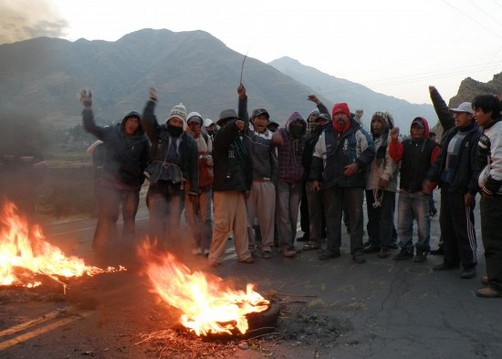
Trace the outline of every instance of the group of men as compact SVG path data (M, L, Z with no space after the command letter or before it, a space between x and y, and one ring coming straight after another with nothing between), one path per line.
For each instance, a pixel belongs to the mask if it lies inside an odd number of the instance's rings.
M216 267L222 263L229 236L232 235L238 262L253 264L258 256L270 260L276 245L281 256L293 258L301 251L319 250L319 261L340 257L342 212L346 212L349 219L350 253L355 264L366 263L365 254L376 252L381 259L389 257L393 239L396 196L398 191L397 228L400 250L394 259L424 262L430 250L430 193L438 185L441 189L440 224L445 255L443 263L433 268L438 271L462 268L461 278L474 278L477 260L474 221L475 194L481 192L481 223L488 275L482 279L485 286L477 291L480 297L502 297L502 240L496 217L500 210L502 175L502 132L500 122L500 101L491 95L480 95L470 103L465 102L454 108L448 108L434 87L429 88L434 105L445 131L440 145L429 139L429 123L424 117L412 119L409 135L401 136L390 114L384 111L372 114L369 133L364 129L345 103L336 103L330 112L315 95L307 98L317 105L306 120L297 111L291 114L283 127L274 132L270 128L270 114L265 108L255 108L249 116L246 89L241 83L237 89L238 111L228 109L221 112L217 124L219 128L213 138L204 128L213 125L196 112L188 113L182 103L172 108L164 124L159 124L154 111L159 96L154 89L149 89L149 98L142 114L130 112L117 127L100 127L94 123L91 91L82 91L80 100L84 106L83 121L85 129L103 141L105 147L104 174L100 186L98 222L93 245L96 252L107 253L110 239L117 238L116 225L121 207L124 220L123 246L133 243L134 219L139 203L139 190L146 176L148 180L149 239L161 249L174 250L181 237L180 218L184 208L194 244L194 254L207 255L209 266ZM309 217L309 242L301 248L295 248L296 231L302 188L306 195ZM363 244L363 204L366 195L368 242ZM413 243L413 222L417 224L418 239Z

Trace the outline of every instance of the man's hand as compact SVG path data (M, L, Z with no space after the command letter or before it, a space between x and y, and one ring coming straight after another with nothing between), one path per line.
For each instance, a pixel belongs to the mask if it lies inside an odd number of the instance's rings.
M432 191L431 189L432 185L432 182L429 180L425 179L422 183L421 190L422 193L426 195L431 195Z
M149 90L149 97L151 101L156 102L157 102L158 98L158 95L156 89L152 87L150 87Z
M309 95L307 99L310 101L314 102L317 105L319 105L321 102L317 97L316 95Z
M400 131L398 127L393 127L389 132L390 137L392 141L396 141L398 140Z
M384 179L380 178L379 181L379 188L382 189L386 189L388 186L388 181Z
M473 208L475 204L475 196L471 193L466 193L464 196L464 202L465 206L469 208Z
M283 139L280 133L276 132L272 134L272 142L275 146L279 147L283 145Z
M430 93L434 91L435 90L436 90L435 86L430 85L428 88Z
M235 124L240 131L244 130L245 126L245 122L239 119L235 121Z
M321 188L321 183L319 181L315 180L313 182L312 180L311 190L315 192L319 191Z
M237 91L239 98L239 99L243 100L247 98L247 96L246 89L242 83L241 83L238 88Z
M86 107L91 107L92 105L92 94L90 90L91 89L83 89L80 91L79 98L80 103Z
M358 163L353 163L346 166L345 165L344 172L344 176L351 176L357 173L359 168L357 164Z

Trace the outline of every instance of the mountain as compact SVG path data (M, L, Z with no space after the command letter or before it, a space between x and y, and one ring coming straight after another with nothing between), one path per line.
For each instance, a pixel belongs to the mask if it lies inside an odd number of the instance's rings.
M331 76L286 57L267 64L233 51L218 39L203 31L175 32L168 30L143 29L126 35L114 42L79 40L72 42L63 39L42 37L0 46L0 132L17 118L32 118L47 132L55 134L51 141L56 141L81 123L81 107L77 100L77 93L85 86L93 91L96 120L102 124L115 123L131 110L141 111L147 99L148 88L154 86L160 95L157 113L160 122L164 121L171 107L180 102L184 103L188 111L198 111L205 117L216 119L221 110L237 107L237 89L241 76L249 95L249 110L255 107L265 107L270 111L273 120L283 124L292 112L297 111L306 116L315 106L306 99L313 92L330 108L334 102L346 101L354 111L358 108L364 109L367 120L373 111L391 111L399 126L407 127L414 116L423 115L434 123L438 121L430 105L417 105L372 91L361 85Z
M467 78L462 81L459 87L459 91L455 96L450 99L449 104L450 107L457 106L461 103L467 101L472 101L475 96L481 94L502 94L502 73L498 73L500 74L495 75L491 81L484 83L477 81L471 78Z
M403 129L408 129L411 122L414 117L419 116L425 117L430 123L432 127L438 120L433 108L430 104L412 104L407 101L378 93L362 85L343 79L338 78L322 72L314 68L303 65L296 60L286 57L269 62L270 65L320 94L334 102L344 102L348 103L352 113L357 109L363 109L364 113L363 122L368 129L372 113L379 111L386 111L392 114L396 125Z

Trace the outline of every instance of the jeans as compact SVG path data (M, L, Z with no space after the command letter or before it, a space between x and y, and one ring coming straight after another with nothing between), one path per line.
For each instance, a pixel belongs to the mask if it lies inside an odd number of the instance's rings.
M430 225L429 202L429 197L420 192L415 192L411 193L401 189L398 202L398 227L397 229L400 242L399 241L400 248L412 250L413 248L413 221L416 220L417 224L417 229L418 239L415 245L416 249L419 250L428 252L430 248L429 244L430 240Z
M198 200L194 202L190 202L188 199L189 195L186 195L185 202L185 214L186 220L193 237L195 248L199 248L203 250L209 250L211 241L213 228L212 207L212 188L207 186L198 196Z
M122 190L100 186L98 201L98 218L92 246L95 251L105 253L110 249L111 245L115 245L120 239L122 247L128 247L133 250L135 243L135 218L139 204L139 191ZM120 209L122 209L123 226L121 236L119 239L117 223L120 213Z
M293 249L297 230L297 222L299 209L299 205L301 197L301 192L302 182L293 184L279 180L276 187L276 224L278 229L279 243L280 250Z
M184 193L179 184L173 184L169 182L160 181L150 185L147 195L147 203L149 210L149 233L150 239L154 244L156 241L160 249L168 249L168 246L173 246L180 237L180 218L184 203Z
M346 210L350 218L350 251L352 255L357 255L362 252L363 244L363 211L362 209L364 197L364 189L359 187L332 187L323 190L324 209L326 218L327 232L327 246L326 250L331 253L340 253L341 241L342 208Z
M502 196L496 195L491 198L481 198L480 206L481 224L482 240L484 248L484 254L486 265L486 270L489 286L499 291L502 291L502 228L501 224L502 212Z

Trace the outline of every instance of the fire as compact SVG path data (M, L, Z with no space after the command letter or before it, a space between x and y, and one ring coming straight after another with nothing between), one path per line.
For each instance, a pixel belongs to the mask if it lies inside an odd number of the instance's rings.
M47 242L40 228L35 225L30 229L26 220L16 214L16 206L11 202L6 202L0 220L0 285L20 285L28 287L40 286L40 282L16 274L16 268L24 269L34 274L43 274L57 281L59 277L71 278L86 275L91 276L101 273L126 270L124 267L102 269L97 267L85 265L84 261L77 257L68 257L58 248Z
M157 294L169 304L181 310L183 313L180 319L181 324L199 336L203 335L224 333L231 334L233 330L238 329L242 334L246 333L249 327L246 314L262 312L268 309L270 302L254 291L254 285L248 283L245 291L232 289L224 283L222 278L209 273L198 271L193 272L186 266L178 261L171 253L153 254L149 244L145 243L140 250L140 254L146 261L146 272Z

